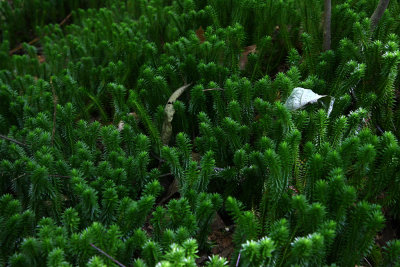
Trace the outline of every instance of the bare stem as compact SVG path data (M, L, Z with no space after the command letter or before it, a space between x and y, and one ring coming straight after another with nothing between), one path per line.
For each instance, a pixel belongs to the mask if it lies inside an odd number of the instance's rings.
M380 0L375 10L370 19L371 21L371 30L374 31L384 13L387 8L390 1L391 0Z
M203 92L210 91L221 91L225 90L222 88L207 88L209 89L204 89Z
M67 178L72 178L69 176L55 174L51 174L48 176L52 177Z
M23 48L23 44L22 43L13 49L9 51L9 54L10 56L17 52ZM72 13L69 13L59 24L60 27L64 25L69 19L71 17ZM39 37L37 37L32 40L27 44L32 45L38 42L43 36Z
M323 50L326 51L331 49L331 0L325 0L324 3L324 23L323 42Z
M56 126L56 122L57 104L57 98L53 84L52 77L50 79L51 89L52 87L53 101L54 108L53 115L53 125L52 130L51 143L53 147L54 145L54 139Z
M1 138L8 141L12 142L21 146L27 146L27 145L23 143L8 137L3 135L0 135L0 139Z
M94 245L95 244L90 243L91 246L99 252L108 258L121 267L127 267L121 263L120 262L116 260L108 254L99 248Z

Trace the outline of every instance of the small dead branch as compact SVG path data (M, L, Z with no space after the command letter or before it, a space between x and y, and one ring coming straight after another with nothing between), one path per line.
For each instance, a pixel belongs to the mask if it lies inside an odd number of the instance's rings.
M50 80L50 84L52 89L53 101L54 108L53 115L53 125L52 130L51 143L53 147L54 145L54 139L56 126L56 122L57 104L58 100L54 89L53 82L53 77L51 77Z
M28 174L24 173L20 175L12 180L12 182L14 182L19 179L27 175Z
M9 54L10 56L14 54L23 48L23 42L13 49L9 51ZM68 21L72 14L73 13L69 13L58 25L61 27L62 26ZM32 45L38 42L41 38L45 36L44 34L43 36L34 38L34 39L27 43L30 45Z
M390 1L391 0L380 0L375 10L370 19L371 21L371 30L374 31L378 24L385 11L387 8Z
M70 18L72 14L73 13L69 13L59 24L60 27L64 25Z
M151 151L150 150L150 155L160 162L161 163L165 162L165 160L159 157L155 152Z
M0 139L1 138L8 141L12 142L21 146L27 146L27 144L25 144L16 140L3 135L0 135Z
M55 174L51 174L48 176L53 177L68 178L72 178L69 176Z
M365 256L364 258L365 262L367 263L369 267L372 267L372 265Z
M94 245L95 244L90 243L90 247L91 246L99 252L108 258L119 266L122 267L127 267L121 263L105 252L99 248Z
M34 173L24 173L20 175L13 179L12 182L14 182L20 178L21 178L27 175L31 175ZM69 176L67 176L55 174L50 174L47 176L52 177L68 178L72 178Z
M23 48L23 44L19 44L18 46L13 49L9 51L9 55L11 56L12 55ZM37 37L35 38L29 42L28 43L29 45L33 45L34 44L40 40L40 37Z
M209 89L204 89L203 92L212 91L222 91L225 89L221 88L207 88Z
M331 0L325 0L324 3L324 23L323 42L323 50L326 51L331 49Z

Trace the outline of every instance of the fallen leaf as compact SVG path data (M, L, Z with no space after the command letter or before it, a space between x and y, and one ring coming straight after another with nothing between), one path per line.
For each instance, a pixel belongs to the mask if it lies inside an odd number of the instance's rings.
M224 222L217 212L215 212L215 215L213 220L211 224L211 230L214 231L220 230L225 228L226 226Z
M123 129L125 124L124 121L121 120L118 125L118 131L122 131ZM140 120L139 119L138 115L134 112L132 112L127 115L129 116L133 116L136 120Z
M208 238L211 242L215 244L216 245L212 247L211 252L214 255L219 255L228 259L229 260L231 256L234 251L233 236L233 232L226 232L222 230L217 230L212 232Z
M120 121L118 125L118 131L122 131L124 128L124 122L122 121Z
M248 55L251 53L255 53L257 52L256 49L257 48L255 44L250 46L245 47L245 49L242 53L241 58L240 56L239 66L241 70L244 70L248 61Z
M201 25L196 31L196 34L201 43L205 42L206 38L205 40L205 33Z
M178 186L178 182L176 178L175 177L172 183L171 183L169 187L166 195L159 203L159 205L161 205L168 201L173 195L179 191Z
M172 134L172 122L175 111L173 105L173 104L179 97L191 84L191 83L183 86L177 89L169 98L164 110L165 114L165 117L162 128L161 138L164 145L168 145L169 142Z
M197 153L192 151L191 156L192 156L192 160L195 161L199 162L201 161L201 157L200 153Z
M302 108L306 105L308 104L317 102L319 98L326 97L326 95L319 95L313 92L312 90L299 87L295 88L294 88L291 94L287 100L286 99L285 106L290 110L296 110Z
M279 101L281 98L281 92L279 91L277 92L276 101Z
M37 56L39 63L44 63L46 60L44 55L39 55Z
M203 266L204 264L208 259L208 255L203 255L201 256L195 260L197 266Z

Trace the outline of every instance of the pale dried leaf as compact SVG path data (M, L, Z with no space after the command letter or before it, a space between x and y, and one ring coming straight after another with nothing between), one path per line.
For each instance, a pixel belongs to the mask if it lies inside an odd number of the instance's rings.
M45 56L43 55L39 55L37 56L39 63L44 63L46 60Z
M118 125L118 131L122 131L124 129L124 125L125 125L124 121L121 120ZM132 112L128 114L128 116L132 116L137 120L139 119L138 115L134 112Z
M313 92L312 90L299 87L295 88L294 88L291 94L287 100L286 99L285 106L290 110L295 110L303 108L304 106L308 104L317 102L320 98L327 96L325 95L319 95Z
M118 125L118 131L122 131L124 127L124 122L122 121L120 121Z
M205 37L205 33L203 28L202 27L201 25L196 31L196 34L201 43L205 42L206 38Z
M177 89L170 97L166 105L164 110L165 114L165 117L162 128L161 138L164 145L168 145L169 142L172 134L172 122L175 111L173 105L173 104L179 97L191 84L187 84Z

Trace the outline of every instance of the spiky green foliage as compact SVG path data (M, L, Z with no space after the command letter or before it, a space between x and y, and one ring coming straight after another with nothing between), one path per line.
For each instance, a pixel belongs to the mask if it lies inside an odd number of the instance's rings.
M400 115L398 101L399 33L399 3L393 0L374 30L369 19L378 1L332 1L332 50L322 51L323 1L266 1L184 0L162 1L127 0L121 1L30 1L0 1L0 266L115 266L115 259L127 266L226 266L228 261L211 253L215 241L211 239L217 219L233 224L233 252L229 257L231 266L356 266L368 260L377 266L395 266L399 264L399 241L392 240L382 247L374 241L387 221L398 220L400 207L400 149L398 144ZM285 103L295 87L304 87L326 97L299 110L287 110ZM168 145L162 143L165 135L165 107L169 104L173 107L172 130ZM172 103L167 103L174 91L186 84L188 89ZM12 47L35 37L39 40L10 53ZM60 22L72 10L71 18L61 24L48 24Z

